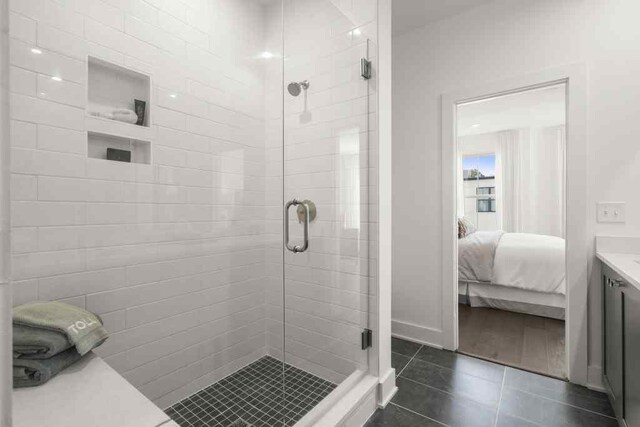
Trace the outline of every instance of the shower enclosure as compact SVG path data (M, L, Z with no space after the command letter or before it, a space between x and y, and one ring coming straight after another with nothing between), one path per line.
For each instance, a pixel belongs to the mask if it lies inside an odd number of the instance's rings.
M358 0L232 0L72 2L11 0L12 266L15 305L34 300L62 300L100 314L111 336L96 353L181 425L310 425L318 415L312 409L325 399L337 399L346 391L340 384L368 372L375 306L377 211L376 58L377 2ZM134 98L146 113L136 125L112 120L109 111L132 109Z

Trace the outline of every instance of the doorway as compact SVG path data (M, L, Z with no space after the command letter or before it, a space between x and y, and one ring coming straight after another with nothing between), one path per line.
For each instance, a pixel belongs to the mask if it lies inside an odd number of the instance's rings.
M537 367L527 369L562 377L579 384L587 385L587 351L586 328L587 293L587 260L585 188L585 146L586 102L584 66L574 65L497 82L489 83L443 95L442 99L443 213L442 268L443 282L443 345L448 350L465 351L463 322L468 321L478 326L495 324L515 328L509 332L515 337L518 326L538 329L536 339L527 338L527 343L540 341L541 335L555 335L553 349L564 348L564 354L555 355L554 360L564 361L564 365L557 363L552 374L548 372L549 358L546 362L547 373ZM458 113L466 107L488 105L492 102L503 103L520 95L525 96L555 89L565 94L564 173L539 172L546 163L538 163L534 169L545 178L531 180L526 161L517 168L505 164L506 159L519 159L518 150L508 150L519 144L508 143L526 139L528 144L545 138L522 130L522 123L513 129L501 129L486 121L486 133L501 133L498 144L503 150L495 156L494 169L505 176L496 179L494 186L475 183L475 213L484 216L495 214L495 218L480 226L495 225L493 232L503 231L501 236L486 236L486 246L496 251L479 251L478 257L499 257L498 266L507 266L493 272L493 264L485 262L489 269L475 272L491 280L469 280L470 276L459 276L459 250L460 238L459 207L464 201L464 170L457 140L464 137L459 127L467 125L469 134L479 133L484 123L465 121ZM542 226L530 208L530 200L544 181L561 181L560 176L564 177L563 195L552 191L554 200L563 200L562 215L555 215L554 225ZM554 275L564 273L564 297L559 290L563 287L551 285L535 290L529 279L516 279L526 266L513 261L513 251L500 249L500 240L505 236L509 237L503 243L505 248L530 255L539 261L538 277L556 285L558 281L550 280L550 266L555 265ZM510 296L482 294L480 287L492 288L490 292L506 291L495 282L510 277L516 289L507 289L511 293L530 293L544 298L528 302ZM535 236L554 236L559 223L564 236L564 244L556 243L554 252L532 248L549 246ZM484 310L499 310L501 316L487 317L486 313L478 317L468 316L468 305L459 311L459 302ZM501 346L511 350L526 341L524 331L520 336L489 347ZM539 116L525 109L511 118L516 121ZM492 299L499 302L487 307L472 306L482 300ZM521 365L512 351L511 360L498 360L504 364ZM554 205L547 198L545 203L534 204L544 211ZM521 234L533 239L533 245L517 241ZM478 158L479 170L471 175L481 178L482 163L488 160ZM564 263L551 262L549 253L556 253L551 258L565 256ZM522 344L520 353L529 348L539 349L542 345ZM492 354L479 356L485 358L496 358L504 354L493 350ZM564 317L564 331L552 323ZM528 196L518 199L513 196L524 191ZM482 157L492 152L483 150L475 153ZM523 188L510 188L514 182L520 182ZM462 221L462 228L475 226ZM553 111L548 104L542 111ZM521 320L512 320L511 312ZM516 200L524 200L514 208ZM473 268L467 263L461 267ZM526 187L534 182L535 188ZM528 228L532 224L539 228Z
M564 328L566 284L565 277L565 231L566 85L560 84L459 104L456 111L457 158L458 286L458 309L459 351L477 357L559 378L566 378Z

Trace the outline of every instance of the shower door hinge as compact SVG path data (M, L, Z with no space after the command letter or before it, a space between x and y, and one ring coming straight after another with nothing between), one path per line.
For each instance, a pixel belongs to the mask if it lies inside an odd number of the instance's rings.
M367 58L361 58L361 76L366 80L371 79L372 75L371 76L372 70L372 65L371 61L366 59Z
M372 347L372 340L373 342L372 331L369 329L365 329L362 333L362 342L361 344L362 350L366 350L368 348Z

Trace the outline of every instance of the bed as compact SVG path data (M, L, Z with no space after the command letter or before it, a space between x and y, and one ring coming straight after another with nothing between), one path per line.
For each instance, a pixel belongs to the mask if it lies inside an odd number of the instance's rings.
M488 307L559 319L564 319L566 286L565 275L565 240L558 237L524 233L506 233L502 231L476 231L458 240L458 250L459 302L475 307Z

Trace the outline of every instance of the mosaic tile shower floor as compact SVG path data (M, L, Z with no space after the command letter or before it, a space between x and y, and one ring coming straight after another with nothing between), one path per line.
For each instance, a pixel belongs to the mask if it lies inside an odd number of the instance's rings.
M284 400L282 387L283 367L281 362L274 358L266 356L229 376L168 408L166 412L180 427L203 427L207 426L224 427L245 425L259 427L284 426L292 426L335 389L336 385L290 365L285 365L285 386L286 394Z

